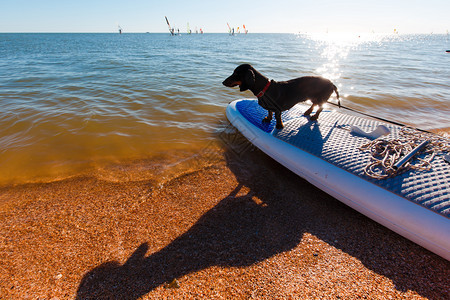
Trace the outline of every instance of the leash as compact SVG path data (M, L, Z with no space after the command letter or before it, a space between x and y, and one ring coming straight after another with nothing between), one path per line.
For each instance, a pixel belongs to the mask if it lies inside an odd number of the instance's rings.
M432 132L423 129L412 127L408 125L398 122L394 121L384 118L379 117L374 115L369 114L356 110L352 108L341 105L336 104L331 102L327 102L327 103L349 111L353 112L366 116L385 122L389 123L403 127L407 127L412 128L419 131L427 133L431 133Z

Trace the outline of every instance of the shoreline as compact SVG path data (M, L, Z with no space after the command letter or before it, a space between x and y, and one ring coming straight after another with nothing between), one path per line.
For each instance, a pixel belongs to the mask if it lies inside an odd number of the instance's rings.
M154 177L138 176L149 162L117 166L101 178L87 175L48 183L28 184L0 189L0 199L9 199L14 205L0 206L1 254L0 294L11 299L32 298L114 298L135 299L198 298L202 299L233 298L281 299L298 298L394 298L441 299L450 284L450 262L405 239L344 205L289 171L244 141L237 141L238 150L211 147L175 166L175 172L166 172L162 166L169 161L162 159L161 164L153 169Z
M160 176L164 172L163 176L169 176L172 171L168 169L168 166L179 172L182 169L189 169L188 165L190 161L198 161L196 157L211 146L218 147L219 143L223 142L220 136L223 132L229 130L228 121L222 120L218 124L215 132L206 137L204 142L197 142L193 145L186 145L169 148L167 147L156 150L145 156L141 155L132 155L133 158L127 159L120 157L106 157L95 160L86 160L72 166L68 166L53 170L53 166L49 165L44 170L42 166L35 169L25 169L21 170L22 175L18 177L16 172L13 179L7 179L8 177L4 175L0 177L0 192L5 189L27 185L50 183L78 177L94 177L111 181L121 181L152 180L156 176ZM425 130L446 139L450 139L450 127L443 127ZM350 114L355 114L352 112L346 112ZM0 200L0 208L2 203Z

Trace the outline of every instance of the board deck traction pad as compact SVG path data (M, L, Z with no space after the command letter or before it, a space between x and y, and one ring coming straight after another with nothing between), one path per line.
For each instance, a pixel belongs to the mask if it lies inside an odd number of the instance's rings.
M350 126L355 125L367 132L375 130L378 125L382 124L389 128L391 132L386 138L397 138L402 127L395 125L334 111L323 110L318 121L311 121L302 114L309 106L298 104L289 110L282 113L284 127L281 131L274 128L276 123L274 119L269 123L263 123L262 119L267 116L267 111L258 105L257 100L239 100L236 104L236 108L242 116L259 129L283 141L301 149L334 165L358 176L374 184L439 214L450 220L450 164L444 161L443 154L436 155L432 162L432 169L428 171L411 169L387 179L375 179L365 175L364 168L370 161L371 153L357 149L372 140L367 138L355 135L350 132Z

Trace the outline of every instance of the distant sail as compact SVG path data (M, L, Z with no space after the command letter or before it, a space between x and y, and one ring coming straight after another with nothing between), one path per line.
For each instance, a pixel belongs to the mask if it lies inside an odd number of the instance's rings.
M119 24L118 27L119 34L122 34L122 29Z
M169 28L169 31L172 36L174 35L174 29L172 28L171 27L167 17L165 15L165 19Z

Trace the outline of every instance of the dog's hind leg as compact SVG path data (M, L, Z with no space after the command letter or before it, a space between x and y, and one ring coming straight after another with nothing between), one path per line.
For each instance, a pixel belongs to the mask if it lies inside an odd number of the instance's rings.
M318 119L319 115L322 111L323 110L323 106L321 105L319 105L319 107L317 111L310 119L310 120L314 121Z
M263 122L267 123L271 122L272 118L272 113L274 113L270 110L269 109L267 117L262 120Z
M312 112L315 105L316 104L312 104L312 106L306 111L305 111L304 115L307 116L309 116Z

